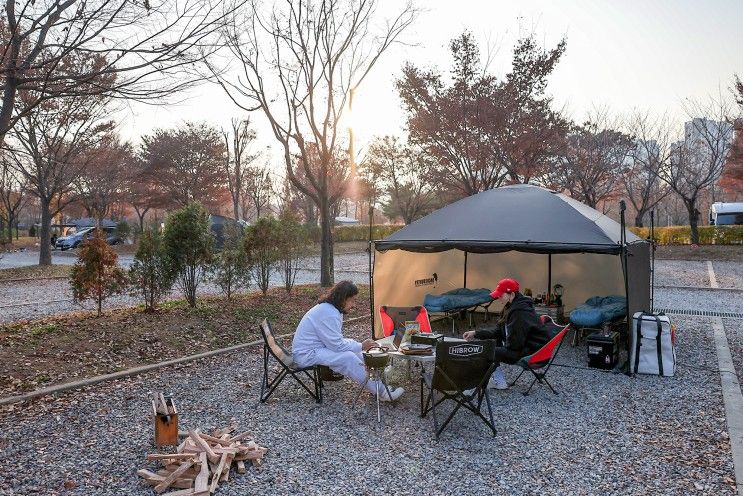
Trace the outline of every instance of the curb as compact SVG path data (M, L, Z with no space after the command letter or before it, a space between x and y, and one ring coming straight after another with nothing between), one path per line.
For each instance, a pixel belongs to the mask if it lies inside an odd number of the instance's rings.
M203 353L136 367L121 371L48 387L33 391L29 393L4 398L0 399L0 406L8 405L33 399L42 396L48 395L92 385L102 382L110 380L133 376L156 369L228 353L260 344L264 341L260 339L257 340ZM353 318L344 321L344 323L349 323L369 318L370 314ZM285 338L293 335L293 332L279 336Z

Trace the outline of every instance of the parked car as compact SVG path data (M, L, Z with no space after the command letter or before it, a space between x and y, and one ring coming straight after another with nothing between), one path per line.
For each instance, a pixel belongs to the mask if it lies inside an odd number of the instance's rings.
M56 241L55 246L57 249L64 250L76 248L84 241L95 237L98 228L94 227L90 227L79 230L72 234L58 238ZM121 244L123 241L116 233L114 227L104 227L103 229L106 241L109 245Z

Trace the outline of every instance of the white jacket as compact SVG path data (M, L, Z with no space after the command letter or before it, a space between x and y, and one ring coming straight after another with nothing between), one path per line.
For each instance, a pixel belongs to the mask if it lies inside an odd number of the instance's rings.
M361 343L349 338L344 338L342 334L343 317L340 311L330 303L320 303L311 308L301 319L294 336L292 346L292 354L296 356L306 354L314 350L324 348L339 353L349 351L356 353L361 352Z

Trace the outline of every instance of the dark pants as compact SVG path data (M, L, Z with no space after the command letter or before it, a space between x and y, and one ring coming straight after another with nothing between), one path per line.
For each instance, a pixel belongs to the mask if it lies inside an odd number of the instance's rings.
M501 327L496 332L496 336L495 340L497 345L494 349L493 358L499 367L501 363L514 364L518 362L518 360L527 354L525 351L518 351L507 348L503 346L505 342L505 336Z

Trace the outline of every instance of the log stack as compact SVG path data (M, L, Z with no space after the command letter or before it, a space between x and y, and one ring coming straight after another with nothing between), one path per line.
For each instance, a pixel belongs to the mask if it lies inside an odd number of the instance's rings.
M147 460L159 463L161 468L154 472L143 468L136 473L154 488L155 492L159 494L169 490L164 496L206 496L215 492L219 483L227 481L233 464L238 474L246 473L245 462L251 462L256 468L260 467L267 448L258 445L247 431L233 435L235 427L231 426L224 429L218 429L209 434L202 433L197 429L183 433L185 438L178 446L175 453L147 454Z

